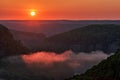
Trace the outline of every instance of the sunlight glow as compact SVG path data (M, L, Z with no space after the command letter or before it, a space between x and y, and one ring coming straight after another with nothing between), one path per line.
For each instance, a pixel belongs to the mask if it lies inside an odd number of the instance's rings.
M35 11L31 11L30 14L31 16L35 16L36 14L36 12Z

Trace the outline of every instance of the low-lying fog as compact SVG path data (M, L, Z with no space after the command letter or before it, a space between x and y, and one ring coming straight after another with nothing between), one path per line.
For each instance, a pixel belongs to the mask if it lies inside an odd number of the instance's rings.
M94 65L99 63L101 60L106 59L109 55L106 54L101 51L94 51L90 53L86 53L82 52L78 53L75 53L70 50L68 50L61 54L59 54L52 52L40 52L32 53L29 55L13 56L7 58L2 60L6 63L6 67L8 67L4 69L7 70L8 74L16 75L20 75L25 76L27 75L27 77L32 78L36 77L40 79L49 80L62 80L69 77L73 76L73 75L82 73Z

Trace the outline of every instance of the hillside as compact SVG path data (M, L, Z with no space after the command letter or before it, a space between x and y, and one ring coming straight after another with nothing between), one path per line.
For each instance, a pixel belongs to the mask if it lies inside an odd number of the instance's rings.
M120 80L120 50L117 52L115 52L117 53L111 56L105 60L102 61L102 62L95 66L90 69L83 74L81 75L77 75L71 78L65 80Z
M16 41L13 37L13 36L8 29L4 26L0 24L0 38L1 36L0 41L0 57L8 56L12 55L21 54L29 52L30 51L19 42L21 41Z
M103 51L107 53L115 52L120 46L120 25L105 24L101 25L97 24L95 25L90 25L80 28L76 29L63 33L47 38L46 38L44 42L41 42L44 44L41 44L41 50L55 51L60 52L67 50L72 50L76 52L89 52L97 50L99 50Z
M31 49L34 49L34 47L37 47L39 42L40 42L47 37L43 34L42 33L38 33L26 32L21 31L11 30L11 32L16 40L20 40L24 45L25 46Z

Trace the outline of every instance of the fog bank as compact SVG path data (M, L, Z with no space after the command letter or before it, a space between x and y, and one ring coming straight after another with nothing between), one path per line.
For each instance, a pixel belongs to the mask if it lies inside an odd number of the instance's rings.
M90 53L86 53L82 52L78 53L74 53L73 51L68 50L61 54L59 54L52 52L39 52L33 53L29 55L25 55L17 56L8 57L8 58L4 60L8 63L10 64L7 64L9 68L13 68L13 70L19 69L16 67L19 66L21 67L21 71L23 68L23 70L27 68L27 69L30 72L25 72L30 75L31 75L32 74L32 78L34 76L36 76L41 79L43 79L43 77L47 80L62 80L68 77L70 77L76 74L78 74L82 73L88 69L89 68L96 64L98 64L101 60L106 59L106 58L111 55L108 55L106 54L101 51L94 51ZM21 65L26 65L24 66ZM25 66L26 68L24 68ZM31 76L28 76L30 77L31 77ZM10 67L11 66L13 67Z

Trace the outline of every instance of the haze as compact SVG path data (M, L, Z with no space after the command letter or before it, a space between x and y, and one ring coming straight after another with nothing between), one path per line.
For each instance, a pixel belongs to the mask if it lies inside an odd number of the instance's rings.
M103 19L101 20L110 19L120 19L119 15L120 13L120 4L119 6L120 0L4 0L0 2L0 19L3 20L52 20L67 19L74 20L78 19L83 20L89 20L93 19L98 20ZM35 17L31 17L29 14L30 12L29 10L31 9L35 9L37 14Z

